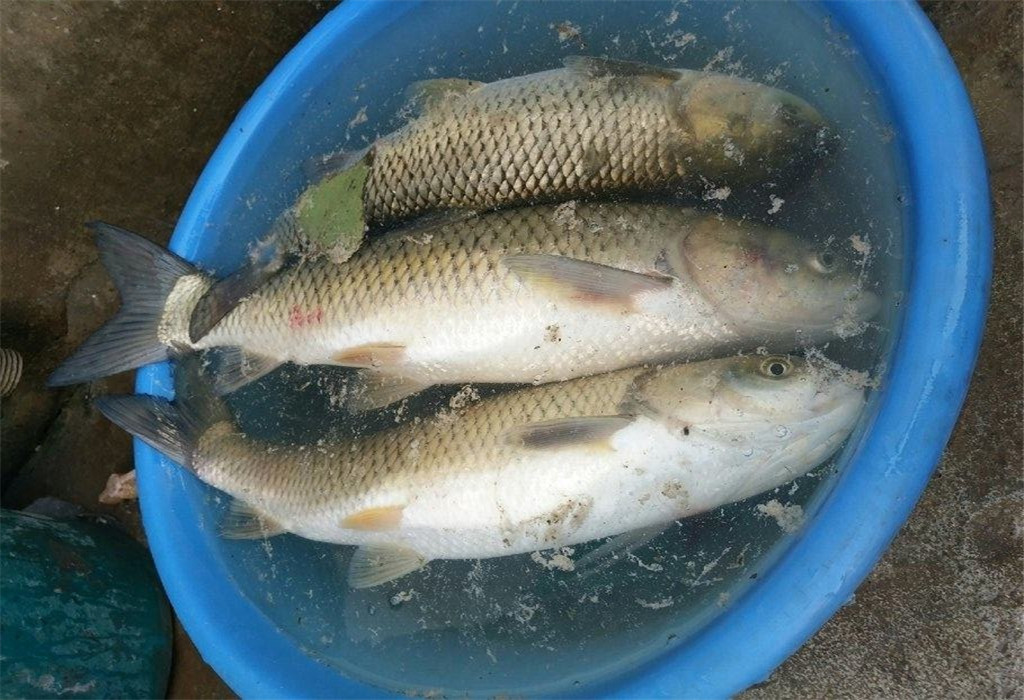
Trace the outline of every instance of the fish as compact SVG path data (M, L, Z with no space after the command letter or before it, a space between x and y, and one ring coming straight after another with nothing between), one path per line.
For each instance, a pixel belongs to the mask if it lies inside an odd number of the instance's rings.
M315 178L337 179L346 211L359 212L351 237L362 233L362 226L386 226L438 210L465 209L479 211L525 204L638 193L703 195L709 190L773 181L782 183L814 170L811 166L834 149L836 135L820 112L802 98L780 89L721 73L666 68L619 60L577 56L566 58L562 68L486 83L455 78L420 81L409 88L411 108L419 115L361 151L341 152L315 159L309 167Z
M188 361L178 368L175 402L149 396L100 397L95 405L107 418L170 457L205 483L235 497L221 533L230 538L255 539L288 532L315 541L358 546L349 564L348 581L353 588L367 588L393 580L440 559L482 559L533 552L651 528L754 496L795 479L827 460L849 436L865 403L864 389L848 382L842 373L814 367L800 357L748 355L657 367L639 367L553 384L520 389L469 404L456 415L443 414L359 438L314 446L276 445L242 433L219 397Z
M239 292L250 275L243 270L218 283L183 260L136 235L105 224L94 225L101 256L122 294L122 310L49 377L50 386L77 383L169 357L172 353L225 348L215 381L226 394L287 362L357 368L347 403L353 413L383 407L435 384L555 382L651 362L699 358L762 345L786 351L834 337L836 324L869 319L879 307L878 297L862 285L859 270L840 256L779 229L674 206L602 203L567 204L500 211L415 224L369 240L342 265L318 257L277 270L250 291Z

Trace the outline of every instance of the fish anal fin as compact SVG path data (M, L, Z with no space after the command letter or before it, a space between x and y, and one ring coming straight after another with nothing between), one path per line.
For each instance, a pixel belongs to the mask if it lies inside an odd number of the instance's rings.
M272 357L246 352L237 346L222 350L219 354L217 366L213 376L214 391L219 395L226 395L258 379L272 371L282 364L282 361Z
M219 530L221 535L227 539L259 539L271 537L287 531L282 526L260 512L254 507L237 499L233 499L230 503L227 512L221 522Z
M635 297L640 294L665 290L671 287L674 278L661 275L644 274L561 256L524 254L503 257L503 264L526 285L541 291L576 303L607 306L630 311L635 310Z
M427 563L427 559L411 548L397 544L378 544L374 545L364 545L357 548L349 564L348 577L349 586L356 589L370 588L396 579L421 568Z
M568 70L582 74L592 78L611 77L633 77L650 79L667 85L675 82L680 77L680 73L674 70L642 63L627 61L586 56L570 56L563 59L563 64Z
M609 415L565 418L533 423L513 428L506 432L505 437L507 444L532 450L559 449L569 447L589 447L597 449L611 449L610 440L615 433L631 424L635 417L626 415Z
M396 506L385 506L373 507L362 510L345 517L341 522L342 528L369 531L382 531L395 529L400 526L405 506L394 505Z
M350 385L350 392L345 405L351 413L358 413L383 408L428 388L431 384L422 380L367 370L362 370Z
M412 83L406 90L407 105L418 114L427 114L454 99L470 93L483 86L484 82L464 79L442 78L425 80Z
M335 363L342 366L365 368L392 367L399 364L403 361L406 349L406 345L394 343L369 343L341 350L334 354L331 359Z

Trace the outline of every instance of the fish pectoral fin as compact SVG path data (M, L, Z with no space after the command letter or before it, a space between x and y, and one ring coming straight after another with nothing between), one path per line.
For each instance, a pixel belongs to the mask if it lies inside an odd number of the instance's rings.
M396 529L401 525L405 505L396 505L367 508L345 517L341 522L342 528L368 531L382 531Z
M570 56L563 59L563 65L569 70L591 78L612 77L633 77L653 79L661 83L670 84L679 79L680 73L674 70L642 63L586 56Z
M634 311L635 296L641 293L664 290L672 286L674 277L639 273L608 266L560 256L523 254L507 256L502 259L504 265L526 285L550 294L579 303L615 306Z
M425 566L428 560L411 548L396 544L362 545L356 549L349 564L348 579L350 587L357 589L373 587L401 577Z
M219 351L218 360L213 376L213 388L217 395L226 395L260 378L280 366L283 362L275 358L254 353L248 353L238 347L229 347Z
M610 415L606 416L572 417L539 422L511 428L504 435L507 444L528 449L542 450L576 446L585 446L609 448L609 440L615 433L631 424L635 418L627 415Z
M235 272L213 284L200 299L192 313L189 324L189 338L194 343L198 342L244 299L265 283L280 270L284 262L284 253L273 246L265 246L259 252L257 258L248 262Z
M661 534L672 525L673 521L652 526L628 531L612 537L586 554L574 561L574 568L583 578L597 573L605 569L619 559L631 553L645 545Z
M221 521L219 528L220 535L227 539L258 539L271 537L286 532L285 528L250 505L238 499L233 499L229 504L227 512Z
M451 100L468 94L486 84L482 82L463 79L431 79L412 83L406 90L407 106L416 113L421 115L426 114Z
M363 368L392 367L399 364L403 361L406 349L404 344L381 342L383 343L369 343L341 350L334 354L331 358L335 364L348 367Z
M397 375L393 375L367 370L360 372L349 386L350 391L346 404L347 409L354 414L377 409L385 407L428 388L430 383Z

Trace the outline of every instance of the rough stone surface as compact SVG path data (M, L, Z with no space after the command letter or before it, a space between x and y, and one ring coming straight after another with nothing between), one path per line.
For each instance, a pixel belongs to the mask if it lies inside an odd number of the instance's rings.
M131 469L130 440L102 420L89 405L91 395L130 390L127 376L62 391L46 391L42 381L63 357L116 309L116 295L81 224L98 216L139 231L164 244L195 180L236 112L277 61L330 7L319 3L55 3L8 0L0 4L0 324L3 346L19 350L27 360L23 382L2 407L3 506L22 507L38 496L51 495L115 516L141 538L137 505L101 506L96 499L111 472ZM961 68L979 117L989 157L996 224L996 273L985 344L965 409L940 468L911 519L853 600L765 683L747 693L751 697L1022 697L1022 525L1021 178L1021 5L1013 2L927 3L926 7ZM178 626L170 697L225 697L231 693L204 663Z

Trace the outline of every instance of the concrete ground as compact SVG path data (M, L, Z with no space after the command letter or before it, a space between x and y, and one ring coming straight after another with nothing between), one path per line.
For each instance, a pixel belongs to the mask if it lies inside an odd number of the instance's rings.
M131 469L130 440L90 408L91 396L130 389L127 376L58 391L44 389L43 378L116 308L116 296L81 222L102 217L166 242L193 183L237 110L284 53L330 8L322 3L54 3L8 0L0 6L0 341L24 354L27 366L22 384L2 405L2 504L17 508L48 494L112 515L143 539L135 503L101 507L95 499L110 472ZM944 458L914 514L853 600L766 682L746 693L751 698L814 697L1024 697L1022 564L1024 560L1022 466L1022 99L1021 4L1008 2L926 3L926 8L953 53L974 101L988 153L996 224L995 278L985 343L968 399ZM179 627L169 696L183 698L224 697L232 693L201 660Z

